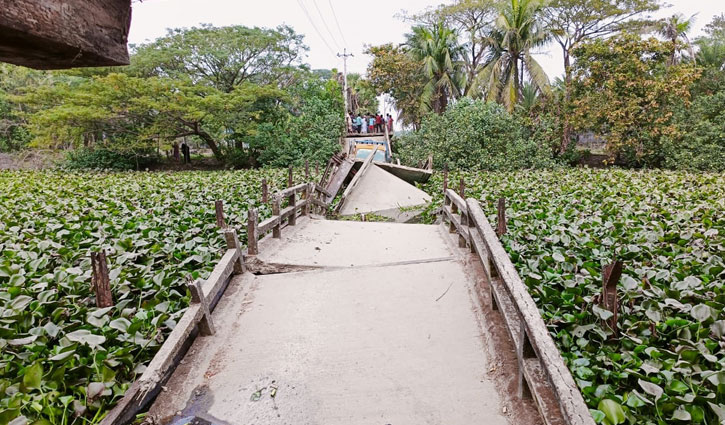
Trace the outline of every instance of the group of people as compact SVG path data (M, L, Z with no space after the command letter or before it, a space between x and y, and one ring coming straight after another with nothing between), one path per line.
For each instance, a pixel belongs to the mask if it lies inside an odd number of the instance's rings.
M351 112L347 118L348 133L366 134L371 133L384 133L386 125L389 133L392 133L393 129L393 117L388 113L386 117L380 114L372 115L367 114L363 115L358 114L355 118Z

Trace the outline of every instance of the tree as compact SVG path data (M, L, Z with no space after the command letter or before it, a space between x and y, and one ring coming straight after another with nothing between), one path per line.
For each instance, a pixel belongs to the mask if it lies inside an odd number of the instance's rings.
M697 62L706 67L721 71L725 71L725 13L715 17L712 22L707 25L704 30L705 35L700 37L695 40L695 44L698 46L699 50L697 54Z
M465 82L462 88L462 95L467 96L472 88L476 77L484 68L486 55L488 48L488 36L494 25L498 12L496 5L496 0L457 0L452 4L442 6L413 17L412 20L421 23L430 23L434 24L442 21L448 26L457 30L462 44L461 58L463 62L465 77Z
M673 118L677 108L689 105L691 95L690 88L700 75L700 69L690 63L667 66L671 52L671 43L651 38L644 40L637 35L625 34L606 39L597 39L582 44L574 51L576 59L573 68L572 110L575 128L581 131L593 131L607 140L607 147L612 157L633 166L660 166L663 161L663 143L668 140L678 140L681 134Z
M476 85L478 94L485 93L488 100L497 101L505 105L510 112L519 101L527 75L532 85L545 94L549 92L549 80L542 67L532 56L532 50L545 44L548 40L548 35L541 24L540 18L543 5L543 0L506 0L503 4L495 28L489 37L489 42L491 49L487 65L478 77Z
M445 111L450 101L460 96L462 83L460 55L462 50L458 42L457 32L445 26L444 22L440 22L430 27L418 26L412 27L412 32L406 35L408 52L415 60L422 63L422 72L426 79L426 83L422 90L421 107L422 111L432 111L439 114Z
M140 154L156 147L159 142L170 142L182 137L197 137L207 145L219 160L224 156L219 141L233 128L240 132L239 126L250 126L262 117L260 107L265 99L280 100L285 94L274 87L261 87L250 84L239 85L228 93L207 86L191 84L187 81L160 77L143 78L133 77L123 74L110 74L104 77L95 77L77 85L59 84L37 90L23 97L23 102L34 107L35 111L30 117L30 128L34 136L34 145L53 147L101 147L116 151Z
M169 30L167 35L148 44L133 47L135 51L129 71L136 76L153 76L188 79L194 83L208 85L227 93L233 91L234 87L246 82L257 84L263 86L273 84L283 88L295 83L299 64L307 48L303 43L303 37L287 26L281 26L276 29L250 28L242 26L216 27L206 25L198 28Z
M424 118L421 130L407 134L397 141L397 153L405 163L412 164L423 161L432 153L436 167L441 168L446 165L452 168L486 170L509 170L552 166L551 151L530 137L521 120L496 103L464 98L450 106L443 114L429 114Z
M424 65L407 53L403 47L386 44L386 45L369 47L365 53L373 57L367 68L368 80L378 95L388 94L393 98L395 106L399 113L399 118L405 126L419 127L421 121L420 104L420 98L426 83L424 75L420 71Z
M543 18L552 38L561 46L564 62L566 90L565 94L566 110L570 97L570 86L572 75L572 52L583 42L597 38L607 37L625 30L633 30L647 24L646 20L640 19L645 13L655 11L660 8L660 0L551 0L543 10ZM564 129L559 150L562 153L567 151L571 136L571 129L568 120L569 112L564 112Z
M678 63L678 55L680 46L683 45L689 51L690 58L695 59L695 55L690 41L687 35L692 29L694 21L694 15L685 20L681 14L676 14L659 22L658 33L672 44L672 51L670 60L670 64L674 65Z
M348 85L350 92L350 96L349 103L352 114L375 114L378 110L378 101L375 90L371 85L369 81L357 73L350 73L348 76Z

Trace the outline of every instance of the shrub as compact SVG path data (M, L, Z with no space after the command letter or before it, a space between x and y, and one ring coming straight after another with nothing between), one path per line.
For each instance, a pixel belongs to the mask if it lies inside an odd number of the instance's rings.
M138 170L154 164L158 162L158 158L155 154L150 152L142 154L128 153L124 153L106 149L84 149L73 150L69 153L65 166L71 169L92 169L123 170Z
M721 91L712 95L698 97L689 109L683 109L678 114L678 125L683 133L683 138L673 139L665 143L665 166L669 168L708 171L725 171L725 91Z
M453 168L488 170L506 170L547 167L553 165L550 149L531 136L524 125L500 105L476 100L462 99L441 115L430 115L425 118L419 131L408 133L397 140L396 153L405 163L412 164L424 160L432 153L435 166L440 168L444 165Z

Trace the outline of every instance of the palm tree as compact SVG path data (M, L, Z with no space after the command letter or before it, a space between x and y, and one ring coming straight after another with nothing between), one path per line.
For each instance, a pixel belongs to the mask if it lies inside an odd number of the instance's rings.
M462 48L459 44L457 32L445 26L443 22L439 22L430 26L416 26L412 28L412 32L406 36L408 51L411 56L422 63L422 70L427 80L421 98L421 109L426 112L431 110L439 114L445 111L451 100L460 96L462 84L462 64L461 60Z
M672 52L669 64L674 65L678 63L678 51L680 50L678 46L681 39L685 47L688 51L690 57L695 61L695 56L692 45L687 35L687 33L691 31L694 23L694 19L696 15L692 15L689 19L684 19L683 15L679 14L676 14L661 21L657 32L664 38L672 43Z
M506 0L503 4L494 29L488 37L488 43L490 47L487 64L477 78L476 85L477 95L485 95L487 99L504 104L509 110L513 109L521 97L524 84L527 80L541 93L548 94L550 85L548 78L542 67L532 56L532 50L547 43L549 38L540 21L540 13L544 5L544 0Z

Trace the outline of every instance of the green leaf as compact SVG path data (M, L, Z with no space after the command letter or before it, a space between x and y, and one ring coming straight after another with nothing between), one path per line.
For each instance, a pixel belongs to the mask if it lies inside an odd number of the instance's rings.
M712 315L710 307L704 304L698 304L692 308L691 313L692 317L701 322L707 321Z
M604 413L608 421L613 425L624 423L626 419L624 410L620 404L613 400L609 399L603 399L598 406L598 410Z
M40 388L42 380L43 370L42 364L39 362L37 362L25 369L23 377L23 383L26 388L31 389L36 389Z
M673 412L671 419L673 420L686 421L691 421L692 417L690 413L682 407L679 408Z
M653 395L656 401L663 395L664 391L659 385L640 379L639 378L638 382L641 388L648 394Z
M593 311L598 318L605 321L613 317L614 314L610 311L602 308L596 305L592 306Z

